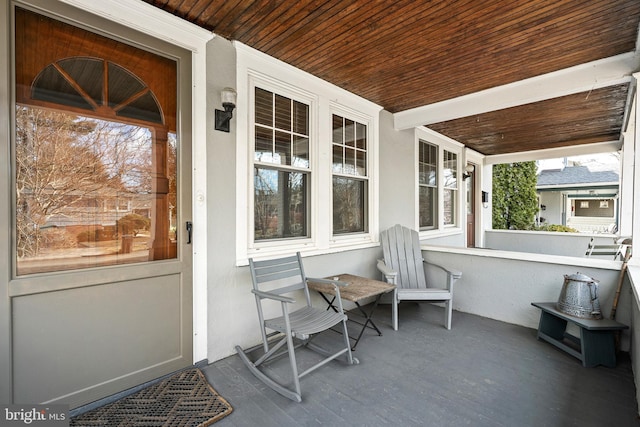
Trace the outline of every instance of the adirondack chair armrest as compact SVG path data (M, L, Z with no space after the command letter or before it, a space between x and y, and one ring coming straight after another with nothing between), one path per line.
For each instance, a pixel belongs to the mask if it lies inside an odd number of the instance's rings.
M383 259L379 259L377 262L377 267L379 271L383 274L387 283L396 284L397 284L397 278L398 272L394 270L387 266Z
M261 298L265 298L274 300L286 303L295 303L295 299L285 296L276 294L269 292L257 290L256 291L255 289L250 291Z
M449 277L454 280L461 278L462 274L462 272L453 270L450 270L440 265L424 260L423 261L424 264L438 268L446 272Z

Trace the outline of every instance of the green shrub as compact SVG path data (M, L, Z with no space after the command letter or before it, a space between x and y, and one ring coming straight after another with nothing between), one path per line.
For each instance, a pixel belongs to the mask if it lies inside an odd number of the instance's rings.
M537 231L562 232L579 232L579 231L573 228L564 225L552 224L547 224L533 228Z
M141 231L150 229L151 222L149 218L142 216L138 214L129 214L124 216L117 221L117 228L119 233L126 234L130 234L137 235Z

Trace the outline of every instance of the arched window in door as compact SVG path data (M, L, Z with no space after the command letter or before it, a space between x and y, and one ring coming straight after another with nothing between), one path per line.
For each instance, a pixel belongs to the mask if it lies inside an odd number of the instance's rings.
M112 116L116 118L139 120L152 123L163 124L163 115L154 94L145 83L124 67L102 59L81 57L72 57L59 60L45 67L37 76L32 86L31 99L64 105L70 107L91 111L105 117Z

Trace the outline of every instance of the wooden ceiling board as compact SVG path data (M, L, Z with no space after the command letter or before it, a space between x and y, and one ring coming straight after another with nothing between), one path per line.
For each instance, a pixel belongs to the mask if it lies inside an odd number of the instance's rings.
M629 85L625 84L582 93L463 118L429 125L428 128L454 139L479 152L486 155L502 154L562 147L586 143L592 143L618 140L620 135Z
M439 102L636 50L640 17L640 0L433 0L429 1L313 0L143 0L148 3L192 22L230 40L236 40L378 104L393 113ZM519 143L490 140L475 126L466 127L460 141L476 141L484 153L512 152L520 147L547 146L620 138L605 128L603 114L618 124L626 99L626 91L614 89L604 99L592 98L591 104L602 103L596 113L595 107L579 110L583 116L569 115L566 101L544 101L538 109L551 112L552 121L546 127L557 126L556 132L546 133L539 129L531 129L529 138L524 130L514 134L528 141ZM587 127L592 134L577 135L558 140L558 134L568 135L564 126L570 119L582 123L589 122L587 114L597 114L592 121L601 123L602 129ZM530 123L525 116L532 105L509 111L509 121L495 121L494 134L509 134L509 122ZM616 95L615 108L610 104Z

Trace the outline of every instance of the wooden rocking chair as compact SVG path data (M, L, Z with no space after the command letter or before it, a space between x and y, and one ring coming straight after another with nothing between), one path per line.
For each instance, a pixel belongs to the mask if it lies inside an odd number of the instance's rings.
M445 320L444 324L447 329L451 329L452 304L453 292L453 282L463 276L461 272L447 270L441 266L427 262L423 258L417 231L399 225L395 226L381 233L381 243L383 250L384 260L379 260L377 266L387 282L397 285L396 297L392 302L392 319L394 331L398 329L398 304L404 300L440 302L445 303ZM428 287L425 270L428 267L434 267L446 272L446 281L439 287Z
M249 358L254 349L243 350L239 345L235 347L241 359L254 375L275 391L294 401L301 402L300 378L344 354L348 364L358 364L358 360L352 356L346 322L347 317L343 310L339 290L339 286L346 286L346 283L315 278L307 279L303 269L300 253L295 256L275 260L261 261L249 260L253 284L252 292L255 296L262 337L264 354L254 361ZM335 286L337 311L316 308L312 306L307 280L331 284ZM259 368L262 364L288 353L293 379L293 390L277 382ZM328 330L341 322L344 345L334 354L311 342L312 335ZM299 374L296 361L295 348L303 346L323 355L324 359ZM264 299L280 302L282 316L265 320L262 305ZM286 294L302 290L307 303L304 307L291 311L295 300ZM287 350L279 351L285 344ZM300 342L294 347L294 339ZM268 334L267 329L275 332Z

